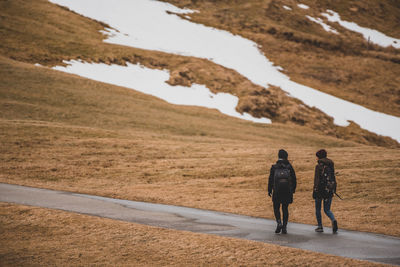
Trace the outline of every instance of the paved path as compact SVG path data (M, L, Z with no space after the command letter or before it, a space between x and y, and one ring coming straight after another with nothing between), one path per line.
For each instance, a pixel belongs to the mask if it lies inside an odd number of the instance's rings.
M19 186L0 183L0 201L68 211L160 227L233 237L292 247L352 258L400 265L400 238L374 234L343 230L339 229L339 234L332 235L330 228L325 228L325 233L315 233L312 225L289 223L287 235L278 235L274 233L275 227L275 222L271 220L227 213L174 206L131 201L58 191Z

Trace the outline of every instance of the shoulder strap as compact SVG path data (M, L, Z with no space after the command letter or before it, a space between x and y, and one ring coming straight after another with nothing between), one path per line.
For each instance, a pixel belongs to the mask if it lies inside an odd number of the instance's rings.
M281 167L289 169L290 168L290 164L289 163L285 163L281 162L282 163L278 163Z

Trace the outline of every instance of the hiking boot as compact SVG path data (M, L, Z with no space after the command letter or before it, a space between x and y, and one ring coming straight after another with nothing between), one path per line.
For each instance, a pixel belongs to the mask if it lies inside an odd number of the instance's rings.
M323 227L322 226L318 226L315 230L315 232L319 232L319 233L323 232Z
M282 229L282 227L283 227L281 223L279 223L278 222L277 227L275 231L275 233L280 233Z
M282 234L287 234L287 230L286 227L283 227L282 230Z
M338 227L337 221L335 219L332 223L332 228L333 234L337 233Z

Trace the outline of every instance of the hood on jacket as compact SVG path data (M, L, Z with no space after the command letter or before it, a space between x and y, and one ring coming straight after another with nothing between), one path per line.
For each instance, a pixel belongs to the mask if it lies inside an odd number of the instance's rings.
M318 162L318 163L322 163L329 166L333 166L334 165L332 160L331 160L328 158L321 158L323 159L319 159Z

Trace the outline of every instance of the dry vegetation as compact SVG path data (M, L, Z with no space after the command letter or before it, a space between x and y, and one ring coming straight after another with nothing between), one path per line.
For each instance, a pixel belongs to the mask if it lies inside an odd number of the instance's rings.
M383 48L367 43L361 35L342 28L336 23L329 23L320 13L330 9L339 13L343 20L353 21L364 27L375 29L395 38L400 38L400 6L398 1L394 0L378 1L370 0L366 1L306 0L302 1L290 0L252 0L246 1L224 0L220 1L210 0L163 0L179 6L201 11L190 15L193 21L229 31L255 41L268 58L278 65L283 67L285 71L293 80L347 100L360 104L375 110L398 116L400 115L400 49ZM307 19L306 15L323 18L325 22L339 31L340 35L328 33L319 25ZM309 5L310 9L306 10L297 7L298 2ZM285 10L282 5L292 7L291 11Z
M398 225L400 210L398 194L400 187L400 150L358 145L354 143L320 135L304 127L277 124L269 125L259 125L224 116L213 110L191 107L175 106L131 90L92 81L75 76L2 58L1 63L1 126L0 181L35 186L129 199L172 204L273 218L272 209L266 195L266 181L270 165L276 160L277 150L283 147L288 150L299 179L296 201L292 208L291 220L312 224L314 220L311 193L315 151L321 147L327 148L339 171L339 191L346 200L334 203L334 207L342 227L350 229L376 232L400 236Z
M77 58L99 62L122 64L127 61L138 62L154 68L170 68L172 73L170 83L177 84L194 82L207 84L213 91L229 91L240 95L244 107L247 99L265 93L237 74L204 60L182 57L102 43L101 24L87 19L44 1L26 1L0 1L0 130L0 182L33 186L136 200L171 204L273 218L271 203L266 195L267 177L270 165L274 163L279 148L287 149L298 176L298 189L291 210L291 221L314 224L313 202L311 196L315 151L322 147L327 149L339 172L339 193L344 197L344 201L335 200L332 207L340 227L399 236L400 206L400 150L365 145L348 140L352 131L357 142L380 143L383 139L371 141L353 125L347 127L342 139L321 135L319 131L293 124L260 125L224 116L217 111L194 107L174 106L152 97L127 89L92 81L31 64L37 62L48 66L59 64L61 60ZM53 250L47 248L59 241L72 249L65 251L57 250L64 259L69 257L79 265L115 254L115 264L126 258L141 262L151 260L144 251L167 253L155 258L161 265L163 258L184 265L186 261L202 264L196 260L204 253L204 263L232 264L237 254L237 264L252 258L255 264L266 261L267 250L279 248L258 243L211 237L186 233L174 248L168 242L178 234L171 231L57 212L3 205L1 227L3 239L1 249L10 249L2 255L11 265L17 259L11 250L17 249L21 265L30 260L51 264L58 259ZM305 45L287 40L280 45L262 47L269 56L267 49L287 50L287 60L294 57L293 51L302 50L296 55L316 62L313 55L315 48L303 49ZM377 60L376 70L382 71L385 65L388 69L384 76L396 82L396 63L368 56L365 61ZM234 9L226 7L226 1L217 1L221 8L202 10L210 4L204 0L194 4L202 11L194 19L201 21L202 15L225 8L228 15ZM289 264L286 260L303 263L315 254L305 252L296 257L298 250L290 250L288 258L281 261L270 260L274 264ZM188 258L178 249L192 243L197 252ZM275 100L286 102L278 88L271 88L270 93ZM374 52L393 58L397 52L375 48ZM36 240L50 239L48 246L35 248ZM94 246L97 250L84 255L82 260L78 252ZM273 35L266 33L264 41L279 42ZM120 242L121 251L116 252L110 241ZM379 84L382 77L371 75L371 83ZM250 31L238 29L239 33L251 38ZM295 70L278 62L295 76ZM386 107L394 105L381 105L382 111L392 112ZM101 246L109 246L111 253L105 253ZM44 236L34 234L36 229L42 229ZM301 62L306 72L310 70L306 62ZM250 249L242 252L243 243ZM158 250L159 241L165 251ZM238 3L237 12L244 12ZM30 225L23 221L31 217ZM10 233L19 233L20 239ZM248 92L237 88L250 88ZM393 101L382 98L387 104ZM80 234L74 235L77 226ZM217 23L217 18L209 23Z
M126 64L126 62L140 63L151 68L162 68L169 69L171 73L170 84L190 85L193 83L204 84L214 92L227 92L237 95L241 101L237 108L239 112L248 112L257 117L267 117L276 122L305 126L332 136L365 144L371 144L389 147L400 147L398 143L391 138L379 136L370 132L363 130L356 125L349 127L339 127L333 124L333 119L315 108L304 106L301 101L288 97L281 89L274 87L265 89L255 85L245 78L234 71L220 66L205 60L195 58L178 56L152 51L131 48L103 43L104 36L99 32L106 24L90 20L44 0L32 2L19 0L0 2L1 25L0 35L3 41L0 45L0 53L12 59L32 63L40 63L47 66L62 64L62 60L81 59L91 62L104 62L108 64ZM267 34L263 34L263 36L273 38ZM277 48L282 45L276 43ZM259 7L253 3L254 7Z
M0 260L3 266L58 266L67 264L73 266L103 265L116 266L164 266L168 265L181 266L201 266L205 265L220 266L258 266L262 265L279 266L385 266L380 264L327 255L290 248L256 242L194 233L170 230L69 213L65 212L0 203L0 233L2 237L0 244Z

